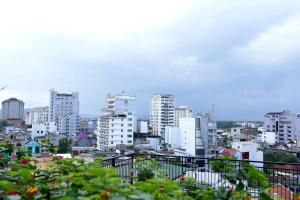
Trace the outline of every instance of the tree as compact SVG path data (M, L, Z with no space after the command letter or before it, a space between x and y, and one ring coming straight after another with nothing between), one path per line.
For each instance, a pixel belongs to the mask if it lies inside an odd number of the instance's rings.
M54 146L48 138L43 140L42 141L42 148L44 149L49 153L50 152L51 153L55 153L55 149Z
M70 153L71 151L71 140L68 139L68 138L64 138L59 141L59 144L58 148L57 153Z
M264 153L264 161L275 162L293 163L295 163L299 162L298 158L295 156L293 154L282 151L277 151L265 150Z

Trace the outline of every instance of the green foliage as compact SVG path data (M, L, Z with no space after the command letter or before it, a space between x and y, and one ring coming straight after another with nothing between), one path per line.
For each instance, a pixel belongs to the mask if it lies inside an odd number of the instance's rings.
M277 150L279 151L264 150L264 161L275 162L280 162L291 163L295 163L299 162L299 159L295 156L293 154L282 151Z
M57 153L70 153L71 151L71 142L68 138L64 138L59 141L59 145L58 148Z
M138 181L145 181L149 179L156 177L154 176L158 177L162 176L162 174L163 172L159 170L160 164L160 163L156 161L151 159L137 158L135 164L135 169L134 169L137 173L137 177Z
M205 185L199 186L197 182L191 178L180 177L179 181L170 180L162 176L163 172L159 170L160 166L159 162L152 160L139 158L135 163L135 171L138 175L139 172L144 173L143 178L137 179L134 184L124 183L118 176L117 172L112 168L103 168L98 158L95 162L86 163L83 159L63 159L59 157L55 157L48 168L44 169L38 169L34 166L30 157L23 156L18 160L11 160L9 163L10 170L0 172L0 198L9 199L8 195L13 194L19 197L19 199L61 199L71 200L75 199L86 200L90 199L94 200L98 199L143 200L193 200L212 200L216 199L223 200L231 200L238 199L243 200L247 199L246 187L260 188L261 199L267 199L268 196L263 192L268 185L265 176L257 169L246 163L242 163L240 171L228 163L232 161L229 159L224 159L225 163L216 161L212 162L213 169L218 172L226 173L226 177L233 185L234 190L230 190L223 188L217 190ZM155 175L148 176L150 172Z
M48 138L43 140L42 141L42 149L46 150L46 152L51 153L56 153L54 146Z
M217 127L220 129L228 129L236 127L242 127L238 125L234 122L232 121L217 121Z

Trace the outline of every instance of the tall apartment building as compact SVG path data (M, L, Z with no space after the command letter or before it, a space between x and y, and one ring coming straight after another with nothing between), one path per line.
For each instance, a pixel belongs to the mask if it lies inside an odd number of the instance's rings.
M64 93L59 93L54 90L50 90L50 99L49 112L49 116L48 118L49 122L56 122L58 129L59 133L67 134L70 138L71 137L75 136L78 131L79 111L79 94L78 92L74 92L70 94Z
M47 106L45 107L39 107L33 108L25 114L25 124L29 125L45 123L48 122L49 111L49 107Z
M98 120L97 131L96 130L97 138L97 150L106 150L110 151L114 149L119 145L133 145L134 133L136 125L136 119L133 112L128 110L128 105L129 101L135 101L135 96L130 96L123 92L122 94L115 94L117 95L109 94L106 98L106 104L104 108L101 115Z
M168 126L174 126L175 124L175 110L174 95L172 95L166 94L168 95L160 94L156 94L152 96L150 108L150 126L152 129L152 135L157 136L165 137L165 127Z
M189 118L193 117L192 110L191 110L186 106L178 106L180 107L176 107L175 110L175 123L174 125L178 127L179 125L179 119L182 118Z
M5 120L14 119L18 119L23 120L24 118L24 102L15 98L10 98L8 99L3 101L2 104L2 119Z
M166 136L165 141L169 148L178 149L184 150L187 153L192 156L205 157L216 157L217 139L217 126L215 121L214 121L209 113L205 114L200 114L195 117L185 118L179 118L179 127L166 127Z
M264 127L265 131L270 132L275 132L276 136L276 142L282 142L287 143L289 139L290 140L296 140L300 139L300 114L293 114L289 112L291 111L285 111L281 112L270 112L264 115Z
M24 102L15 98L10 98L8 99L3 101L2 104L2 118L3 120L7 120L8 124L12 126L19 127L23 125L24 123Z

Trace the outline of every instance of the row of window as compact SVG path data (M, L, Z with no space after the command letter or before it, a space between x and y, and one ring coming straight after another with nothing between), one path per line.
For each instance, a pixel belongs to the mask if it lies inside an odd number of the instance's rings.
M127 137L132 137L132 135L127 135ZM111 136L112 140L114 137L115 136ZM121 135L121 138L123 138L123 135Z
M128 129L127 132L132 132L132 129ZM112 134L114 131L115 130L111 130ZM121 129L121 132L123 132L123 129Z
M127 143L132 143L132 140L128 140ZM121 144L123 144L123 141L121 141ZM114 144L114 142L111 142L111 144ZM117 143L116 142L116 144L117 144Z

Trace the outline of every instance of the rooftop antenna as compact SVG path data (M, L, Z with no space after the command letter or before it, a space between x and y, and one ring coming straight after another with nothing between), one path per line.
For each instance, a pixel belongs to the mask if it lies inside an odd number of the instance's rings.
M213 118L214 109L215 105L213 104L212 103L211 116Z

